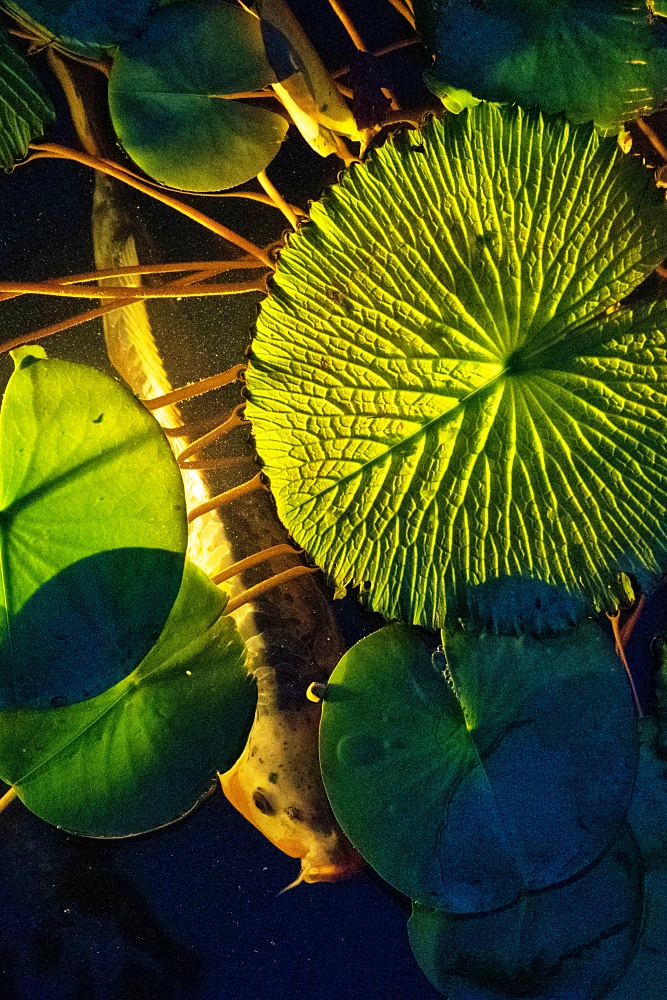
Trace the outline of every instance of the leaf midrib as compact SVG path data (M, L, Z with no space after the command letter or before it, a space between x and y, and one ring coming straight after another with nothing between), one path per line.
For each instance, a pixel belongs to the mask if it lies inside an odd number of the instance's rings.
M363 475L364 471L381 461L398 449L425 434L440 424L452 419L453 415L475 397L487 392L510 373L504 367L501 371L478 387L464 395L445 411L423 424L414 432L387 446L381 453L368 459L358 467L316 493L312 493L289 508L290 513L300 510L304 505L317 501L330 492ZM602 322L607 312L606 308L602 313L588 319L578 326L566 328L551 340L537 346L525 356L525 361L531 361L541 354L553 349L564 341L585 333ZM572 351L573 356L577 356L577 351Z

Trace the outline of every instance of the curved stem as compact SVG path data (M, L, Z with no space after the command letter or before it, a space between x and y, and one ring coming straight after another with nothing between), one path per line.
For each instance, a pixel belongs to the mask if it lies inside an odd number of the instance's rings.
M126 300L134 301L157 298L194 297L239 294L256 291L263 292L267 290L263 278L254 281L207 285L199 284L195 287L187 288L182 285L175 287L170 283L161 288L147 285L107 285L103 287L83 288L51 283L9 282L0 284L0 293L6 293L11 296L29 294L57 297L95 299Z
M611 622L613 634L616 646L616 651L622 662L629 681L638 718L644 717L639 700L636 688L625 653L619 627L620 611L613 613L607 612L607 616Z
M12 801L17 798L17 793L13 785L0 799L0 812L4 811L7 807Z
M188 524L197 518L210 511L218 509L228 503L257 490L267 490L268 488L262 481L262 475L259 471L253 478L242 484L215 496L191 509L187 516Z
M268 177L265 170L257 174L257 179L260 184L276 208L280 210L295 231L298 225L298 217Z
M249 424L241 415L241 411L245 408L245 402L236 406L227 420L222 423L206 434L194 441L180 453L177 460L180 466L192 455L204 449L217 440L236 428Z
M125 169L101 158L54 144L31 144L29 148L36 154L34 158L42 157L71 160L111 176L118 180L179 212L227 241L232 243L259 260L268 268L275 271L275 265L265 251L232 230L195 209L145 182Z
M239 379L239 375L247 369L247 364L239 363L226 371L179 388L161 396L142 400L143 404L147 409L152 410L183 401L235 382Z
M252 601L278 586L298 577L319 572L319 568L302 565L298 565L273 576L248 589L229 601L225 609L225 614L230 614L237 610L245 604Z
M280 555L299 555L304 551L300 549L296 549L291 545L287 543L280 543L257 552L230 565L224 570L212 577L212 581L216 584L224 582L229 579L240 574L253 567Z

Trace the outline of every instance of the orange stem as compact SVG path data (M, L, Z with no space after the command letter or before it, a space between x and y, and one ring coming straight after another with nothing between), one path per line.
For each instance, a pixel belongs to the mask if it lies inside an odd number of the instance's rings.
M638 718L644 718L634 682L625 653L619 627L620 613L620 609L614 613L607 612L607 617L610 619L616 646L616 651L622 662L627 676L629 680L633 698L637 712Z
M275 264L268 256L265 251L232 230L195 209L143 181L127 170L109 161L56 144L31 144L29 148L38 156L71 160L107 174L125 183L129 186L170 207L255 257L271 270L275 270Z
M300 565L284 571L248 589L227 603L224 614L230 614L237 610L245 604L256 599L265 593L298 577L319 572L318 568Z
M303 550L298 550L286 543L282 543L264 549L234 563L212 578L213 582L217 584L224 582L229 579L240 574L253 567L280 555L300 555Z
M128 300L182 297L196 297L233 294L241 294L254 291L265 291L264 278L246 282L234 282L212 285L198 285L194 288L185 289L182 285L175 289L169 284L161 288L144 285L131 286L123 285L107 285L103 287L83 288L48 282L41 283L15 282L0 283L0 292L12 295L32 294L57 297L97 299Z
M185 386L158 397L142 400L145 407L149 410L153 410L189 399L237 381L240 374L247 369L247 364L241 363L234 366L226 371Z
M199 438L193 442L180 453L177 460L180 466L193 454L204 449L217 440L235 428L243 426L249 423L240 416L240 411L245 407L246 403L242 403L235 407L228 419L208 433Z
M228 503L259 489L266 490L267 488L262 481L261 472L259 472L251 479L240 485L215 496L191 509L187 518L189 524L198 517L212 510L218 509Z

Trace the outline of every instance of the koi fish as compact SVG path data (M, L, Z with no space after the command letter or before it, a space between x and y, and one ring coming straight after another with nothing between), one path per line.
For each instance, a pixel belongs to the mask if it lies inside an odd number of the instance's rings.
M341 880L359 871L364 864L337 824L322 785L318 754L318 731L321 706L308 700L305 693L312 682L326 682L345 649L328 599L312 575L305 571L231 612L246 643L248 668L258 683L257 711L246 746L238 762L219 778L225 794L233 806L281 851L302 861L299 877L292 883ZM231 577L228 586L232 599L258 583L299 564L306 567L302 556L288 544L287 532L278 519L269 494L259 489L217 510L208 511L192 521L187 556L213 578L259 550L280 548L272 557ZM105 337L110 361L140 399L149 399L169 393L172 389L156 344L144 302L134 302L104 316ZM97 173L93 209L93 239L98 270L138 264L133 232L132 215L115 180ZM210 498L210 490L200 469L183 469L187 506L190 511ZM163 427L174 430L183 425L179 408L172 404L153 411ZM176 454L183 453L188 439L168 435ZM133 274L121 280L128 285L140 284L141 278Z

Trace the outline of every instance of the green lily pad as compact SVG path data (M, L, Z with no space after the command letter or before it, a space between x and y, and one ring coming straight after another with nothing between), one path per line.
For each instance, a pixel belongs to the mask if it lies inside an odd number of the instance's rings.
M527 108L537 106L545 113L565 112L574 123L593 121L602 133L619 133L624 122L655 111L667 97L667 26L662 18L650 16L648 3L632 0L488 0L482 4L465 0L415 0L416 24L436 58L426 82L451 111L457 112L462 104L461 91L489 101L516 102Z
M415 900L450 912L473 913L508 905L527 890L537 890L573 877L600 855L614 836L626 813L636 772L638 751L634 712L629 686L612 646L597 622L586 621L549 639L458 632L446 638L447 677L453 678L453 687L434 669L428 650L416 631L399 624L390 625L357 643L339 662L328 685L321 721L320 754L324 784L336 818L355 847L384 879Z
M634 573L648 590L667 566L667 402L664 305L613 310L667 253L666 206L647 169L586 126L573 127L520 109L481 104L476 108L386 144L362 166L354 166L311 211L312 221L291 237L259 315L247 378L250 420L281 518L294 538L329 575L337 588L360 586L366 603L386 616L437 628L443 624L448 603L471 585L514 574L537 578L587 596L598 607L613 609L626 595L621 572Z
M55 709L8 709L0 714L0 772L3 780L13 785L24 804L44 820L74 833L98 837L114 837L140 833L176 820L190 810L210 788L217 770L226 771L240 755L251 724L256 700L255 684L244 668L245 648L232 619L223 615L227 597L199 569L187 562L179 596L157 644L133 673L95 699Z
M22 55L13 48L4 31L0 36L0 167L8 170L19 160L27 155L29 143L43 134L45 128L55 120L55 112L49 95Z
M643 866L638 846L627 824L623 825L611 847L593 867L565 884L523 897L511 906L489 914L459 916L449 914L414 903L408 929L411 947L419 966L435 987L452 1000L497 1000L520 997L527 1000L599 1000L625 970L639 936L643 906Z
M154 179L173 187L194 191L222 190L245 182L265 168L276 155L289 125L282 116L257 106L257 102L230 99L229 95L257 90L275 81L275 75L266 57L259 20L240 7L191 0L157 9L140 38L122 47L115 58L109 80L109 104L112 121L121 145L138 166Z
M187 525L182 479L169 446L157 422L123 385L90 367L46 358L43 348L29 347L14 352L16 368L7 386L0 415L0 570L2 577L0 628L0 707L72 703L99 693L131 672L156 642L180 588L187 537Z
M22 0L21 5L11 0L4 0L0 5L34 33L48 43L55 42L59 48L90 58L96 58L137 36L141 32L154 5L154 0L114 0L108 3L97 0Z

